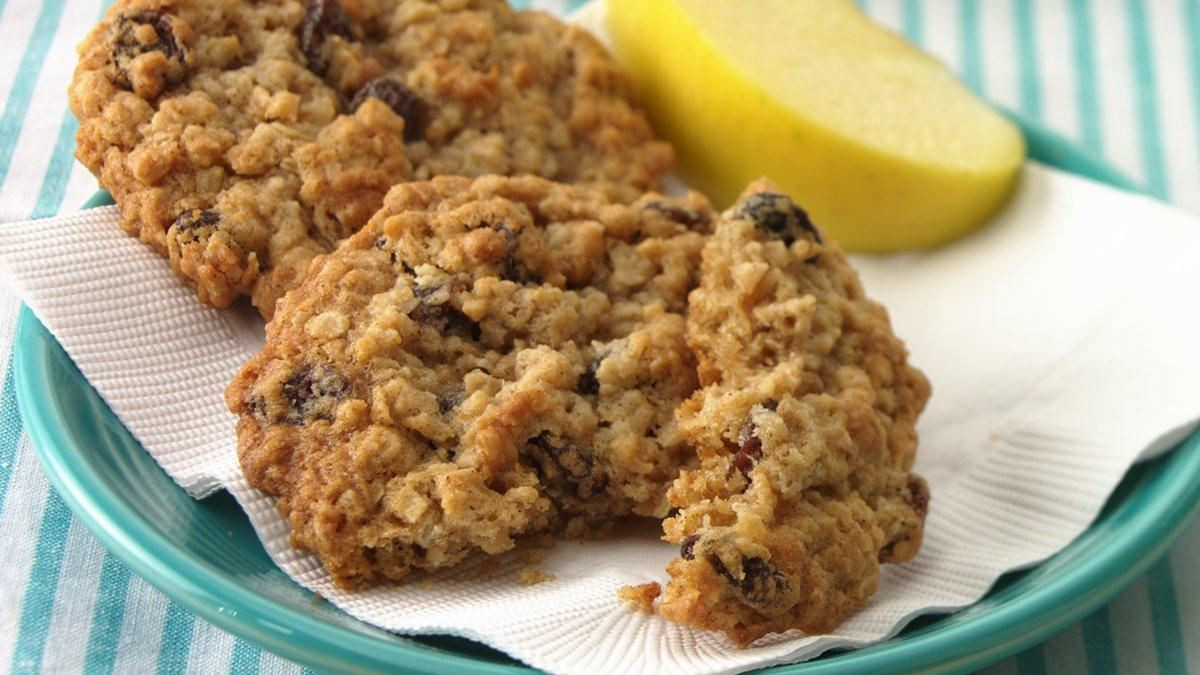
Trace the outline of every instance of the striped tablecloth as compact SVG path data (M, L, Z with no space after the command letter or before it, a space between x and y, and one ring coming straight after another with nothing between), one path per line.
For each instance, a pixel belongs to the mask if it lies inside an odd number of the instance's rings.
M1200 213L1200 0L860 0L865 10L951 64L970 86L1000 104L1041 122L1099 153L1158 196ZM19 302L8 288L0 288L0 351L4 377L0 400L0 672L182 672L297 672L301 668L203 622L135 576L84 529L50 487L24 435L15 402L10 353ZM65 90L75 63L74 46L102 13L104 0L0 0L0 221L8 222L77 208L97 188L94 179L71 158L76 123L66 108ZM1200 526L1195 524L1164 560L1110 604L1046 642L989 668L987 673L1087 673L1200 672ZM562 13L578 2L568 0L534 0L531 4Z

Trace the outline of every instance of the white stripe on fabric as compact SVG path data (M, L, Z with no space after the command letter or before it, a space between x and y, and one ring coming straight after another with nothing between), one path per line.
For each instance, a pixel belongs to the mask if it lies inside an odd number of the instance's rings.
M0 669L7 668L20 633L19 626L38 539L37 535L48 496L49 484L36 457L29 446L27 436L22 432L4 502L0 511L0 555L0 607L5 608L0 614Z
M1132 76L1128 24L1120 3L1113 1L1092 4L1095 31L1096 63L1105 156L1128 176L1139 181L1145 179L1141 159L1141 139L1138 131L1135 107L1137 85Z
M957 73L961 71L962 43L959 2L922 2L922 18L924 29L922 48L936 57Z
M902 0L873 0L868 8L871 17L877 22L885 26L894 32L903 35L902 26L902 13L901 4Z
M194 622L190 644L186 672L190 674L202 675L206 673L229 672L233 647L235 640L232 635L221 630L202 620L198 620Z
M527 0L525 4L531 9L535 9L545 11L560 16L565 15L566 2L563 0Z
M8 355L12 349L16 328L16 319L22 304L18 296L10 289L6 283L0 283L0 317L5 317L10 319L5 321L0 321L0 354ZM0 371L7 378L6 370L10 359L6 357L0 360Z
M21 132L14 149L7 178L0 190L0 220L11 220L27 217L38 199L47 167L67 109L66 88L76 65L75 45L83 38L89 28L85 23L62 20L51 42L39 78L33 90ZM82 16L93 17L99 13L98 0L65 0L64 17Z
M81 164L77 161L73 161L71 165L71 174L67 184L61 209L63 213L79 210L88 199L100 188L95 177Z
M1016 54L1016 37L1012 1L1008 0L986 0L978 3L982 40L982 61L986 96L993 101L1011 110L1017 110L1019 106L1018 60Z
M124 610L118 646L113 668L115 673L149 673L156 669L168 602L167 598L135 574L130 579Z
M85 661L92 617L96 599L100 575L106 551L78 520L72 516L55 596L55 602L42 659L42 667L45 672L70 673L82 672Z
M1078 139L1080 126L1076 81L1074 70L1070 20L1068 0L1040 0L1035 6L1035 39L1038 55L1036 66L1042 101L1043 123L1056 131L1069 137Z
M1200 576L1194 573L1200 563L1200 520L1196 520L1173 548L1170 554L1173 569L1182 572L1175 575L1175 586L1178 600L1180 624L1185 648L1185 662L1191 664L1200 664Z
M1188 39L1185 34L1186 26L1181 3L1174 1L1162 2L1145 3L1151 39L1150 44L1156 74L1158 99L1156 107L1163 136L1163 149L1167 172L1168 193L1173 201L1186 208L1200 211L1200 158L1197 154L1197 130L1193 123L1196 113L1189 68L1183 67L1171 67L1167 64L1187 64Z
M1150 601L1147 583L1144 577L1118 596L1108 605L1112 632L1116 639L1114 645L1118 673L1140 673L1152 669L1157 660L1150 609Z

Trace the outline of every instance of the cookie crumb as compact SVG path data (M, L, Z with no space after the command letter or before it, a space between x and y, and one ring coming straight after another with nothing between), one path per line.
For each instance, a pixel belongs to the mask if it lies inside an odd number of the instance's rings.
M524 568L518 574L517 581L522 586L528 587L556 579L555 575L539 570L532 568Z
M618 590L617 595L631 606L647 614L654 614L654 601L661 593L661 586L657 581L633 586L624 586Z
M419 585L420 589L427 590L434 588L434 583L432 579L423 579Z

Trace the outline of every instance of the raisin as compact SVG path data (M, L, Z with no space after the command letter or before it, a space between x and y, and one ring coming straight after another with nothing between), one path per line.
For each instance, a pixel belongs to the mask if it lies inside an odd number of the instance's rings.
M175 18L158 10L143 10L121 14L113 24L113 57L121 77L121 85L128 87L130 83L127 70L130 62L138 56L153 51L160 52L177 67L169 70L167 76L170 83L179 82L186 74L186 54L173 31ZM154 44L148 44L139 39L138 26L150 25L155 33L156 40Z
M305 17L300 29L299 40L300 49L308 60L310 70L318 74L324 74L328 69L330 64L323 53L323 45L328 38L335 35L350 38L352 34L352 27L349 19L337 0L307 0Z
M787 577L768 562L758 557L742 558L740 580L728 569L717 555L710 553L706 558L714 570L728 582L732 591L743 603L759 612L769 615L775 615L792 607L799 598L791 582Z
M536 464L535 468L547 483L565 492L573 494L581 500L586 501L602 494L607 484L607 477L595 467L594 458L586 451L574 445L563 445L552 441L548 433L544 432L528 440L527 451Z
M695 546L701 536L698 534L693 534L684 538L681 544L680 551L680 556L686 560L693 560Z
M537 281L536 277L520 262L516 255L519 244L518 236L506 224L500 224L494 229L505 236L506 247L501 263L500 278L507 281L523 284Z
M247 398L247 403L253 415L261 420L265 420L267 417L268 410L266 402L262 396L254 394Z
M576 389L581 395L595 395L599 393L600 386L597 377L597 370L604 359L598 358L590 362L578 379Z
M461 388L455 388L439 394L438 401L439 411L444 414L456 408L463 400L466 392Z
M439 304L431 304L421 303L409 313L409 317L413 320L433 327L441 332L471 340L479 340L481 336L481 331L478 325L459 310L447 303Z
M170 228L180 235L187 233L195 234L204 227L216 227L220 221L220 214L214 210L204 209L191 209L178 214Z
M116 35L114 49L118 57L133 57L149 51L162 51L168 59L182 60L183 52L172 30L172 17L160 11L154 10L144 10L121 15L117 20L115 26ZM148 45L138 39L135 30L138 25L149 25L153 28L157 40L155 44Z
M779 193L763 192L750 195L737 208L737 213L754 221L757 226L772 236L779 239L789 246L794 242L798 233L802 232L818 244L823 244L822 239L818 231L811 221L806 211L798 206L786 195Z
M743 598L747 603L761 611L769 608L776 609L794 595L791 582L785 575L761 558L755 557L747 559L743 562L743 577L739 586ZM794 601L786 606L790 607Z
M911 496L909 502L912 508L919 518L923 520L927 516L930 499L930 494L928 486L925 480L916 474L909 475L908 485L909 491Z
M479 325L447 301L440 303L430 302L430 296L442 287L437 286L427 288L423 287L414 287L414 294L418 301L418 305L407 314L412 320L432 327L440 332L470 340L480 340L481 332Z
M661 213L670 220L690 227L708 223L710 219L708 215L699 212L688 208L663 202L654 201L646 204L641 208L648 210L652 210Z
M737 445L731 448L736 453L727 474L731 476L734 470L739 471L748 481L750 477L750 472L762 454L762 442L756 432L756 428L752 418L748 416L739 432ZM775 411L779 405L777 400L769 400L759 405L766 410Z
M355 111L369 98L376 98L386 104L399 116L405 120L403 138L405 142L415 142L423 139L428 116L428 107L422 99L396 80L384 76L369 81L356 92L350 103L351 112Z
M738 471L749 481L750 473L756 461L762 455L762 440L756 435L753 421L748 419L740 430L736 453L731 463L728 473L730 476L734 470Z
M282 385L281 392L288 402L290 408L285 421L295 423L315 419L332 419L335 405L345 395L347 388L347 381L331 366L323 364L298 371Z

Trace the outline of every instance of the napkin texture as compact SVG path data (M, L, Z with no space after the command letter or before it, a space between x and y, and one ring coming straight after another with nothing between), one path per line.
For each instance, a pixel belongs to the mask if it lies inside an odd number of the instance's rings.
M0 268L134 435L172 478L197 498L224 486L239 500L275 562L294 579L365 622L403 633L449 633L482 641L534 666L556 672L725 673L810 658L832 647L865 645L890 637L915 615L962 607L980 598L1003 572L1037 563L1065 546L1089 525L1120 478L1141 453L1165 450L1200 416L1200 391L1193 383L1200 366L1200 320L1194 311L1194 262L1200 250L1200 221L1154 201L1032 164L1027 166L1011 205L988 228L947 248L925 253L855 258L869 294L889 306L895 326L935 389L921 422L917 468L929 481L933 497L923 550L910 564L884 567L879 593L830 636L774 635L740 651L720 635L684 628L628 608L615 597L620 586L664 579L664 566L676 553L652 523L600 542L560 541L536 567L557 579L526 589L514 581L524 562L514 553L494 568L477 559L424 583L349 593L336 589L315 558L288 547L288 526L269 497L250 488L237 468L233 417L222 404L225 384L262 344L262 322L250 308L221 311L201 306L158 255L120 231L115 207L0 227Z

